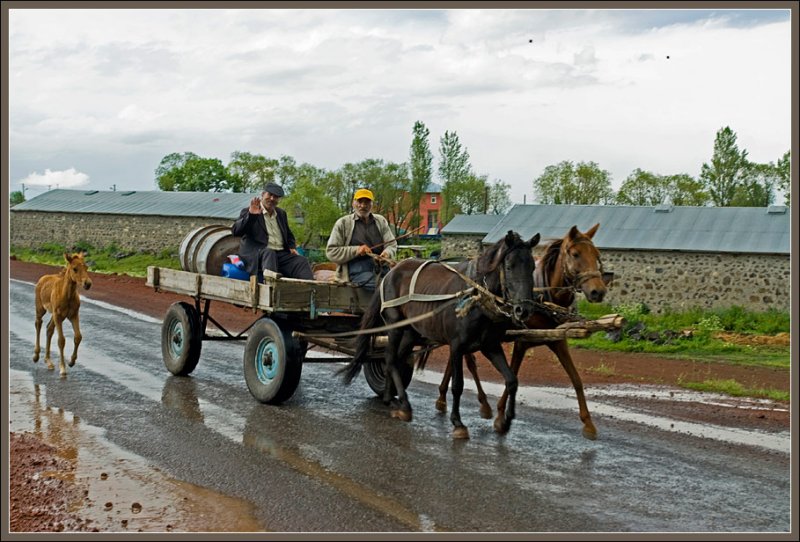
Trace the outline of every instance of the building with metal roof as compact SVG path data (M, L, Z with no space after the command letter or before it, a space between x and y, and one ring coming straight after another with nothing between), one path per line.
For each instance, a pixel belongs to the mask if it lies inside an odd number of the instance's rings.
M790 254L790 212L786 206L756 207L686 207L666 205L652 206L558 205L515 205L484 237L483 244L493 244L505 235L508 230L515 230L526 239L538 232L545 238L562 237L571 226L576 225L583 231L598 223L602 224L593 240L600 249L633 250L669 250L702 252ZM448 232L449 223L443 231Z
M790 303L791 210L783 205L765 208L707 207L567 205L516 205L504 216L459 215L443 228L442 258L471 257L487 246L499 241L509 230L517 231L524 240L539 232L542 237L541 244L564 237L573 225L584 232L599 223L593 242L601 252L604 270L614 272L615 277L605 301L613 305L642 303L656 312L697 307L706 309L742 306L754 310L788 310Z
M248 206L251 198L258 194L236 193L141 191L93 191L61 189L54 189L46 192L11 208L12 212L28 211L78 213L87 214L143 215L221 218L235 220L242 208Z

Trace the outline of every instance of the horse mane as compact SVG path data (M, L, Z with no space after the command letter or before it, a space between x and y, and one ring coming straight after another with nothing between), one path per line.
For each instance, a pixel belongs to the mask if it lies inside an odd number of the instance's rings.
M563 239L556 239L549 242L547 246L545 247L543 256L541 258L541 266L546 277L550 276L554 270L560 254L561 247L563 243Z

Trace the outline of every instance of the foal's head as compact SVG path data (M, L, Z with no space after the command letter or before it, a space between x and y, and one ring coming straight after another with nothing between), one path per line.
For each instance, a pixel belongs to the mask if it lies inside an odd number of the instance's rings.
M513 315L516 320L523 321L532 313L533 273L535 265L532 254L532 248L537 245L540 239L540 233L535 234L529 241L523 241L517 232L509 230L508 234L489 251L478 263L478 272L484 276L488 288L494 292L500 291L503 299L513 305Z
M606 283L603 279L602 265L599 252L593 243L592 239L600 224L598 223L583 234L574 225L562 241L561 250L562 271L564 275L564 279L582 291L588 300L593 303L602 301L607 291Z
M87 290L93 285L88 273L88 268L85 262L83 251L72 255L65 253L64 256L67 263L65 270L66 278Z

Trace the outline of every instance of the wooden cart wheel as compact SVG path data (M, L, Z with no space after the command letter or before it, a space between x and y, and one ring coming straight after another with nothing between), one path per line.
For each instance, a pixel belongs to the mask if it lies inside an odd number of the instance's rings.
M385 366L383 358L378 359L374 359L369 362L364 364L363 368L365 377L368 384L378 397L383 397L383 393L386 385L386 379L384 374ZM412 365L406 363L401 366L401 374L403 385L407 388L412 379L413 373L413 369ZM396 396L397 392L393 382L390 382L391 388L391 395Z
M291 331L281 329L276 322L264 316L251 328L246 342L243 365L245 380L252 395L260 402L270 404L281 404L292 396L299 384L306 349L304 344L292 337Z
M162 355L165 366L173 374L179 376L189 375L196 367L200 356L202 343L201 326L199 315L195 307L185 302L176 302L170 306L162 324Z

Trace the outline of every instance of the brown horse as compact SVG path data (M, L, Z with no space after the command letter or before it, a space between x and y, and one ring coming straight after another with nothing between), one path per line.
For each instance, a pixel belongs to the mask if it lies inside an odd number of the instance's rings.
M534 274L535 289L543 293L544 300L565 308L572 306L577 291L582 291L588 300L593 303L602 301L607 291L606 278L603 273L599 252L591 240L600 226L599 222L583 234L574 225L564 237L544 245L542 258L537 262ZM512 371L517 375L527 349L544 344L555 353L571 381L578 399L580 419L583 423L583 436L594 441L597 433L586 404L582 382L571 357L566 339L557 341L538 341L521 338L514 341L511 365ZM474 356L467 353L465 360L476 384L482 418L492 418L492 410L481 387ZM542 311L535 311L524 324L531 329L551 329L559 324ZM439 388L439 397L436 402L436 409L446 412L446 394L451 373L448 365ZM502 417L505 410L508 393L506 389L498 402L498 418Z
M79 315L80 299L78 291L79 284L85 289L89 289L92 284L84 258L84 252L72 254L65 253L66 267L58 273L42 276L38 281L35 288L35 306L36 316L35 321L36 337L33 361L38 362L40 351L40 343L39 339L43 316L49 311L51 315L51 319L47 326L47 337L45 355L45 359L48 369L53 370L54 366L50 357L50 347L54 330L58 329L58 342L60 357L60 376L66 376L67 372L64 357L65 338L63 332L63 322L66 318L71 322L74 333L74 348L69 364L71 368L77 360L78 347L82 339L79 323Z
M509 393L508 411L494 422L495 431L502 434L507 432L513 419L517 381L507 362L502 347L503 337L513 322L524 323L532 306L534 263L531 250L539 241L539 234L524 242L516 232L509 231L507 235L475 259L455 266L455 271L438 262L409 259L402 261L389 271L377 289L361 320L361 330L374 329L385 323L389 325L418 317L422 319L389 330L385 358L386 383L383 402L390 403L392 398L390 383L394 383L399 404L390 414L405 421L411 421L412 413L401 375L402 364L407 363L415 346L433 343L448 344L453 375L453 408L450 416L454 438L469 438L468 431L460 419L459 406L463 385L462 356L479 349L503 376ZM346 384L360 372L361 365L369 360L368 352L372 334L361 334L356 341L356 351L352 361L340 371Z

